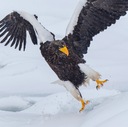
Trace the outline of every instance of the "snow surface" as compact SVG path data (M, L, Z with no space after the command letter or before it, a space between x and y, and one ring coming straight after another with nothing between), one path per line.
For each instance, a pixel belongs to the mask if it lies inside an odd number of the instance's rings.
M61 86L51 83L58 79L54 72L50 68L42 57L39 50L39 46L33 46L29 37L26 52L15 50L8 46L6 47L1 44L0 49L0 127L69 127L128 127L128 77L128 42L128 15L124 16L115 24L117 25L112 25L109 29L101 33L95 37L88 51L88 55L84 55L88 65L101 74L103 79L107 79L109 80L104 86L104 87L97 91L95 88L95 83L91 81L89 87L81 87L81 91L84 99L90 101L86 108L83 112L79 113L80 103L76 100ZM6 15L14 10L25 11L39 16L39 21L49 30L56 34L58 39L65 35L66 27L68 24L75 8L79 0L54 0L54 4L52 0L21 0L23 1L13 0L9 1L5 0L1 2L1 10L0 17L1 19Z

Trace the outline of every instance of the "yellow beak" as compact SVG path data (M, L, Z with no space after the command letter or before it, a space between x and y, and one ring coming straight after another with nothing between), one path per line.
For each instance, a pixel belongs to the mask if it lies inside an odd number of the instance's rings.
M66 46L63 47L59 49L59 50L68 56L69 56L69 52Z

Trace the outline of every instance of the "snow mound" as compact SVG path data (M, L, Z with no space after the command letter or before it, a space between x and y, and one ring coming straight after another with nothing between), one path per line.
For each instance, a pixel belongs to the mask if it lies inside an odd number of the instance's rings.
M25 100L24 98L16 96L9 96L11 97L6 97L0 98L0 110L7 111L16 112L21 111L28 108L33 105L33 103L28 101L29 100Z
M89 126L90 127L110 127L114 126L118 127L123 126L121 127L126 127L128 126L128 122L127 122L126 118L128 118L128 102L127 104L128 96L128 92L124 93L122 93L118 95L111 97L107 99L105 99L105 101L98 106L92 111L88 113L88 114L85 118L86 120L81 127Z

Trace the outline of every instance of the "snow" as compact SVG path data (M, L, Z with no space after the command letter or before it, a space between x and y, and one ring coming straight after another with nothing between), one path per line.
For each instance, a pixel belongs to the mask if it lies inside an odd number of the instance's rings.
M4 97L0 99L0 110L6 111L10 111L14 112L21 111L31 106L33 103L30 102L20 97L14 96L10 96L8 97Z
M79 112L81 105L63 86L57 85L51 83L59 79L50 68L40 54L39 47L32 44L30 39L28 35L26 51L25 52L16 50L7 46L6 47L1 44L0 49L0 127L58 127L56 126L65 127L115 127L113 126L120 127L128 127L128 120L127 122L128 115L128 77L127 79L128 71L128 56L127 49L128 45L127 42L128 38L127 33L128 29L127 24L128 19L128 15L124 16L117 23L95 37L85 57L88 65L95 70L102 74L102 79L106 79L110 80L99 90L96 90L96 86L94 82L91 81L89 86L79 88L82 94L85 101L90 99L90 103L86 107L84 111L80 113ZM61 38L65 35L66 27L68 24L75 8L79 1L80 0L54 0L54 3L49 0L21 0L23 1L12 0L8 4L8 0L3 0L5 1L1 1L1 8L0 19L14 10L25 11L29 13L38 15L39 19L38 19L42 24L46 28L56 34L57 38Z

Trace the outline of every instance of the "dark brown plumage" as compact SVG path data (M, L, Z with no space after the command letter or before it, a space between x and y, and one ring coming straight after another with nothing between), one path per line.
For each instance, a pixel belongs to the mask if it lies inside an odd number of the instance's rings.
M85 63L85 60L81 58L76 54L74 52L70 45L66 44L62 39L62 41L58 40L60 41L49 42L41 43L41 48L40 46L41 53L49 65L58 76L61 80L66 81L68 80L72 82L75 86L77 88L84 83L85 79L85 75L84 73L80 71L80 67L77 65L80 63ZM67 47L69 51L69 55L68 57L63 53L59 51L59 48L64 45L66 45L66 47Z
M105 30L109 26L116 23L116 22L120 17L125 15L128 8L128 0L87 0L87 2L82 0L83 5L80 9L79 5L76 11L80 10L79 14L75 13L76 17L71 20L71 23L68 28L72 27L67 33L65 37L61 40L55 40L54 34L45 29L37 20L37 17L28 14L24 12L13 12L0 21L0 37L2 37L1 43L5 42L5 46L10 43L10 47L15 46L16 49L18 46L20 51L23 46L24 51L26 47L26 31L28 31L32 40L33 44L37 44L37 40L36 33L38 34L39 38L42 43L40 49L42 55L52 69L57 75L61 81L60 82L75 98L81 102L82 106L81 111L83 110L88 101L85 103L80 92L78 88L83 84L87 84L90 78L97 83L97 89L108 80L100 81L100 74L89 67L85 64L85 60L83 58L83 54L87 54L87 50L90 45L90 43L95 35L96 35L100 32ZM75 25L72 24L72 20L76 20L77 21Z
M77 25L75 26L73 31L72 34L69 34L68 37L65 37L65 41L69 41L70 44L72 41L72 45L77 53L78 54L81 56L82 56L87 53L87 50L90 45L90 43L92 40L92 38L100 32L106 29L108 29L106 28L112 24L115 24L116 22L120 17L121 16L125 15L127 10L128 10L128 1L126 0L87 0L89 1L85 4L87 5L83 7L80 14L79 15L77 23Z

